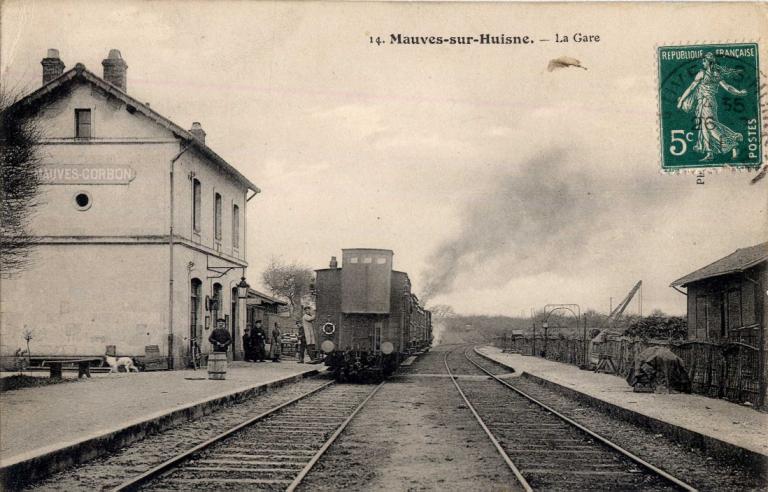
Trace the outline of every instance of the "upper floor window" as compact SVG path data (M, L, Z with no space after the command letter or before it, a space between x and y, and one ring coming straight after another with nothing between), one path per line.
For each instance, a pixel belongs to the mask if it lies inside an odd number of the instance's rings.
M75 109L76 134L76 138L91 138L92 134L91 127L91 109Z
M239 212L239 208L237 204L233 205L232 224L232 242L233 248L238 249L239 247L240 221Z
M201 184L199 180L193 178L193 215L192 219L193 225L193 229L196 233L200 231L201 213Z
M222 198L219 193L215 193L214 206L214 227L215 239L220 241L222 236Z

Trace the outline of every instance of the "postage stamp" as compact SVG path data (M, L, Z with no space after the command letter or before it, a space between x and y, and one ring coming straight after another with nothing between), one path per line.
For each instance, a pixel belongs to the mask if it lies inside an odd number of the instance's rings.
M688 168L735 167L758 168L763 160L759 94L759 78L758 47L756 43L735 44L712 44L677 46L662 46L657 49L661 152L662 169L668 171Z

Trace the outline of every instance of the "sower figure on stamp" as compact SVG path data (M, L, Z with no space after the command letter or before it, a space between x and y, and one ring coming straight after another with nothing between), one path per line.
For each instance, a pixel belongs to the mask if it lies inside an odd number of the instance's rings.
M702 62L704 68L695 75L694 80L677 100L677 108L689 113L693 111L695 115L694 129L697 130L697 140L694 146L694 150L699 153L705 154L701 161L712 161L715 154L726 154L732 151L734 159L738 154L738 148L743 139L743 135L730 129L719 121L718 114L717 94L720 87L731 94L737 96L745 96L748 91L737 89L724 81L725 77L737 75L740 71L721 66L716 63L714 54L710 52L704 55Z
M275 362L280 362L281 349L280 332L277 321L275 322L272 331L271 330L270 349L269 354L272 361Z
M261 320L256 320L253 328L251 332L251 339L252 357L255 362L265 362L265 351L266 335L263 330Z
M232 341L231 337L226 327L226 321L223 319L218 319L216 323L216 327L209 337L209 341L212 345L214 352L227 352L227 350Z
M316 343L314 330L312 322L315 320L315 316L312 314L310 306L305 306L303 318L302 317L303 330L306 341L306 346L307 352L310 358L310 363L317 362Z

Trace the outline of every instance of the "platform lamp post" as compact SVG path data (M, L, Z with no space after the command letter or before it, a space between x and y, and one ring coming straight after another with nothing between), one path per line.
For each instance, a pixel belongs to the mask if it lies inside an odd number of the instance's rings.
M236 285L237 289L238 303L238 312L237 316L238 320L238 327L233 326L233 346L236 347L242 344L242 339L241 335L244 331L247 320L247 300L249 285L246 281L243 273L240 282ZM239 351L238 349L238 358L240 352L243 352L243 358L245 348L241 346ZM242 326L242 330L238 329Z
M548 316L547 317L544 322L543 320L542 326L544 330L544 341L543 358L547 359L546 358L547 353L548 335L548 331L549 325L547 320Z

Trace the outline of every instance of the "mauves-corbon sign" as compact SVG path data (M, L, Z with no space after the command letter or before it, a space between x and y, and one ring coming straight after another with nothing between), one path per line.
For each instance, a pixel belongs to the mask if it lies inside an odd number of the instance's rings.
M42 166L38 171L40 178L42 184L54 185L63 184L129 184L135 177L135 172L129 165L111 164L55 164Z

